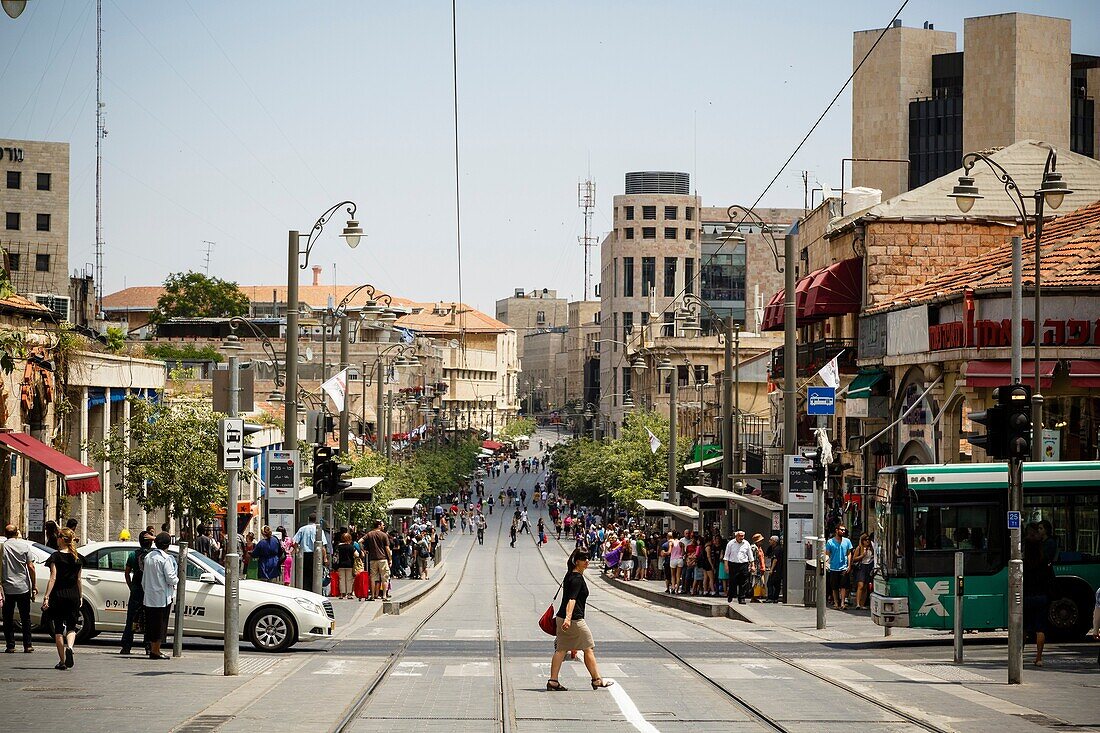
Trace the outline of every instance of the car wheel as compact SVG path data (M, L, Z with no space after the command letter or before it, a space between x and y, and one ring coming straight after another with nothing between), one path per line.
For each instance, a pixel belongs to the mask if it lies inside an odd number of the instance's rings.
M81 608L76 630L76 638L78 643L82 644L98 635L98 632L95 627L94 612L89 604L86 601Z
M273 607L260 609L250 619L246 627L246 634L250 641L256 649L266 652L283 652L296 642L297 636L295 624L290 614L282 609Z

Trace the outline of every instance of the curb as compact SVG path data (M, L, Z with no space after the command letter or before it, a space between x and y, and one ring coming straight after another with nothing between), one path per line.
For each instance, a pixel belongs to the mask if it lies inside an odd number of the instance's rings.
M727 604L708 604L696 602L689 597L668 594L648 589L642 586L613 579L605 574L601 573L601 577L605 583L617 589L655 603L696 615L707 617L726 617L730 619L747 623L753 623L753 621L740 613L737 609Z
M434 571L431 578L425 583L418 583L407 596L383 602L381 612L375 616L381 615L400 615L401 611L415 605L437 587L446 575L447 569L447 562L433 568Z

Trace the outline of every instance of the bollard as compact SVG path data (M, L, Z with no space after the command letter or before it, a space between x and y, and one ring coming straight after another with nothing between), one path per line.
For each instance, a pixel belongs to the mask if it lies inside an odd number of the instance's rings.
M292 588L302 589L303 583L302 554L301 548L296 545L292 548Z

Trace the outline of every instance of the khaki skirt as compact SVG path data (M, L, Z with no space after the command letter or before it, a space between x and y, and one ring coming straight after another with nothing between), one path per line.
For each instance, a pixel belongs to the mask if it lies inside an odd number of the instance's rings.
M563 619L555 616L556 629L555 646L555 651L586 650L594 647L594 641L591 633L584 619L571 621L569 630L562 627Z

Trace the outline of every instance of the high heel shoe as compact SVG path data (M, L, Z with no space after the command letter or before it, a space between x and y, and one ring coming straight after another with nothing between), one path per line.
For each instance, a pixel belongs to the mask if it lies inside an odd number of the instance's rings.
M549 679L546 684L546 690L551 691L567 691L567 688L561 685L559 681L555 679Z
M602 678L595 678L591 680L592 689L595 690L609 687L614 685L614 681L609 681Z

